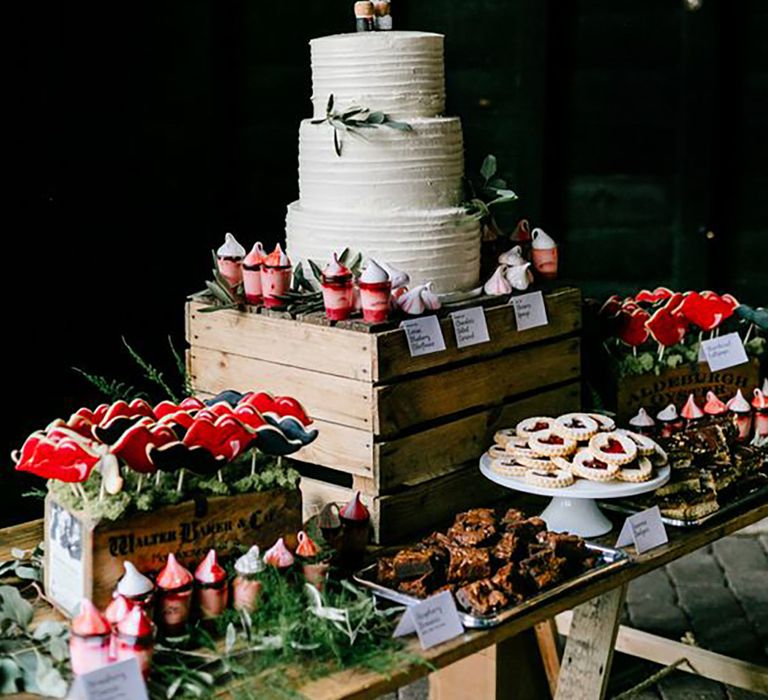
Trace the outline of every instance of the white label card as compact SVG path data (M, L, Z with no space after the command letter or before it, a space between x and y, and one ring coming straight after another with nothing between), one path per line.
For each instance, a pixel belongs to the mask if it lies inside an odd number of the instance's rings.
M482 343L489 342L490 338L484 311L483 307L473 307L468 309L452 312L450 315L453 323L457 347L462 348Z
M628 517L625 521L615 547L623 547L634 544L637 553L641 554L668 542L668 538L664 524L661 519L661 514L657 505L653 507Z
M749 362L741 338L738 333L733 332L722 336L702 341L701 346L704 356L709 365L711 371L718 371Z
M423 317L402 321L400 327L405 330L410 354L415 357L445 350L446 346L439 320L434 314Z
M416 632L423 649L427 649L463 634L463 628L454 599L450 591L444 591L406 609L393 634L396 638Z
M136 658L131 658L126 660L104 666L96 670L76 677L68 696L68 700L148 700L147 689Z
M513 306L515 315L517 330L522 331L541 326L548 325L548 319L545 304L542 292L539 291L510 297L510 302Z

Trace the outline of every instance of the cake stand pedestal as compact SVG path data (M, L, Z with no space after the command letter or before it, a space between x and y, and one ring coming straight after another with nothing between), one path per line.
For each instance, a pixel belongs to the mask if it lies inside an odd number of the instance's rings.
M596 501L637 495L655 490L666 483L670 477L670 466L662 467L653 479L640 483L618 482L620 481L598 482L579 479L570 486L562 488L549 488L529 484L523 478L503 476L493 471L490 466L490 458L484 454L480 461L480 470L485 477L502 486L522 492L551 497L551 501L541 514L542 519L546 522L548 529L557 532L568 532L587 538L600 536L611 531L613 527L612 523L600 510Z

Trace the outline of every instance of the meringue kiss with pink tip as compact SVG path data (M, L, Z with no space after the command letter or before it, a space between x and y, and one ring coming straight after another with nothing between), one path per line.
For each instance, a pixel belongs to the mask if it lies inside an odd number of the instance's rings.
M242 264L242 272L244 292L246 302L251 305L256 305L261 304L263 300L261 274L262 264L266 254L261 242L256 242L249 253L244 258Z
M157 619L162 632L167 636L173 637L181 634L185 631L191 607L194 578L192 574L177 561L174 553L169 553L165 565L156 578L158 604Z
M211 619L220 615L226 610L229 594L226 571L218 562L216 553L214 549L210 549L207 555L198 566L194 574L197 604L200 615L203 619Z
M264 555L263 560L265 564L269 565L281 570L285 570L293 565L295 560L294 556L287 547L283 538L281 536L277 541Z
M79 614L72 620L69 644L72 670L75 675L88 673L110 663L110 642L112 627L106 617L102 615L89 599L82 599Z
M744 442L749 440L751 436L753 419L752 411L752 407L743 395L740 389L727 403L727 408L734 424L738 431L738 437L739 441Z
M390 307L390 297L392 289L392 283L389 273L380 265L371 258L358 281L358 286L360 293L360 300L364 321L371 323L380 323L387 319Z
M331 320L343 320L349 317L354 307L354 289L353 278L351 270L340 262L335 253L332 260L321 273L321 285L326 317Z
M278 243L273 251L263 259L261 270L261 285L264 305L269 308L283 306L284 302L278 298L286 293L290 287L292 269L290 259Z
M225 233L225 242L218 249L216 253L218 269L231 288L237 286L243 279L242 267L243 259L246 254L245 248L236 240L232 233Z

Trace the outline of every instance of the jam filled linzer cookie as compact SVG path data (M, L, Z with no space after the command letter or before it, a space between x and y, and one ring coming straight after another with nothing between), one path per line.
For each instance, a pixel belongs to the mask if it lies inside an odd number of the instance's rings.
M514 428L510 428L497 431L494 436L494 441L503 447L508 448L523 448L527 447L527 438L518 436Z
M564 457L554 456L556 457L552 457L551 462L556 468L566 471L573 474L573 462L568 459Z
M579 451L574 457L572 470L574 475L592 481L596 481L600 482L612 480L617 474L619 470L619 465L606 462L599 458L588 448Z
M557 434L554 430L544 430L530 434L528 438L530 449L539 455L548 457L557 456L567 456L571 454L576 450L577 444L575 440L565 436Z
M616 424L613 418L604 414L594 413L587 413L587 415L598 423L599 429L602 432L609 432L616 429Z
M638 450L635 442L630 438L617 432L608 432L606 433L599 433L591 438L589 444L589 448L593 455L603 462L620 466L624 464L628 464L636 458Z
M633 483L638 483L646 481L650 479L653 471L652 464L649 458L640 455L636 460L629 464L622 466L616 475L616 478L621 481Z
M598 432L599 428L599 423L585 413L568 413L557 418L553 426L553 430L560 435L576 441L586 441Z
M533 433L551 429L554 423L554 419L550 417L532 417L519 422L516 427L516 432L519 437L528 437Z
M525 476L525 480L532 485L548 488L563 488L569 486L574 482L574 478L572 474L563 470L547 471L542 471L538 469L530 469Z
M512 457L512 453L508 451L502 446L497 444L493 444L488 450L486 454L492 459L508 459Z
M507 458L502 458L492 459L490 462L490 466L491 470L503 476L522 477L529 471L529 468L521 464L514 458L509 457Z
M615 431L628 437L634 441L637 447L639 456L648 456L653 455L656 451L658 444L651 438L629 430L620 429L620 430Z
M530 469L537 469L541 471L556 471L559 467L547 457L535 456L526 456L516 455L515 458L520 464Z

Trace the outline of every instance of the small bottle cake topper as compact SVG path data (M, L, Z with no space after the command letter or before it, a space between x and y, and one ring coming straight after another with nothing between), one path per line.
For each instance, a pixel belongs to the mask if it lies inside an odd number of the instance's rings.
M82 599L79 612L72 622L69 643L72 670L75 675L85 674L110 663L110 643L112 628L106 617L102 615L89 599Z
M652 436L655 431L655 421L647 412L645 408L641 407L636 415L631 418L628 422L631 429L641 435Z
M228 591L226 570L218 564L215 549L211 549L195 571L196 596L198 608L202 619L212 619L222 614L226 609L228 601Z
M266 255L261 242L256 242L251 250L244 258L242 264L242 273L245 299L248 304L255 305L261 304L263 299L262 291L261 272L262 263Z
M220 273L232 288L236 286L243 280L242 267L242 263L246 253L245 249L235 238L232 233L225 233L225 243L217 249L217 260L218 268Z
M749 440L751 436L753 419L752 412L752 407L739 389L735 395L728 401L726 405L733 422L737 429L739 441L744 442Z
M157 618L160 629L166 637L175 637L184 634L190 613L194 579L191 573L179 563L173 553L169 553L165 565L156 578L158 605Z
M690 393L680 415L685 419L687 426L690 426L703 418L704 414L702 410L695 401L695 397L693 393Z
M146 680L149 673L154 645L155 628L149 617L142 606L134 606L122 620L118 623L115 644L115 655L117 661L123 661L132 658L136 658L143 676Z
M340 262L335 253L332 260L323 271L321 277L321 285L326 317L332 320L343 320L349 317L354 307L354 291L353 276L351 270Z
M124 567L125 573L118 583L116 589L117 593L124 596L128 601L134 605L149 605L152 599L154 588L154 584L148 577L141 574L135 566L130 561L124 561Z
M382 266L373 259L369 260L358 281L363 318L368 323L381 323L387 319L389 312L389 301L392 288L392 281L389 273Z
M678 414L675 404L671 403L666 407L658 412L656 418L659 423L660 436L666 438L682 429L684 425L682 418Z
M755 388L753 393L752 406L755 412L754 420L755 430L755 436L762 439L768 436L768 398L761 388Z
M506 278L507 266L501 263L496 269L492 276L486 281L483 287L484 293L490 296L500 296L507 295L512 293L512 286Z
M270 308L283 306L284 302L278 298L286 293L290 287L292 269L290 259L278 243L273 251L263 259L261 270L261 283L264 306Z
M354 11L356 23L356 31L361 32L374 31L375 27L374 14L374 4L369 0L360 0L354 3Z
M532 233L532 256L535 269L544 279L556 279L558 271L558 246L552 238L540 228L535 228Z
M243 555L236 560L234 566L236 574L233 584L233 607L237 610L244 610L251 613L256 610L263 585L258 577L265 570L265 565L262 560L259 547L255 544Z
M728 411L726 404L721 401L714 392L708 391L706 395L706 400L703 409L704 414L713 417L724 415Z
M294 564L295 559L293 555L287 547L285 543L284 538L280 537L277 541L264 555L263 559L265 564L272 566L280 570L286 570Z

